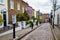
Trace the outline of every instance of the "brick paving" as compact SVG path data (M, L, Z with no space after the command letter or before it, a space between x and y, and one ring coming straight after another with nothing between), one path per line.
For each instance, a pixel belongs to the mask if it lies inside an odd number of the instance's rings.
M60 40L60 28L57 26L55 26L53 30L54 35L56 39L56 40Z
M53 34L52 33L51 28L49 23L45 23L43 24L38 28L23 38L19 40L54 40Z
M22 30L16 32L16 37L20 37L19 38L23 36L25 34L32 30L30 27L29 28ZM11 34L5 35L0 37L0 40L12 40L13 38L13 33L9 33ZM34 30L36 27L38 26L34 26Z

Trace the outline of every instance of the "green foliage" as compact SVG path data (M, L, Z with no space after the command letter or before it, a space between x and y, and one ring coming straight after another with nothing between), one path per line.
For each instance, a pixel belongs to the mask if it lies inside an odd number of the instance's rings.
M31 20L27 20L29 21L26 21L26 24L30 24Z
M34 21L36 19L33 15L32 18Z
M28 21L30 18L26 10L25 10L23 14L18 13L16 17L17 19L17 21Z
M26 21L26 17L22 14L17 14L17 21Z
M2 15L0 13L0 25L2 25L3 19L2 20Z
M30 17L27 12L28 11L24 10L24 15L27 19L28 21L30 18Z
M44 21L42 19L36 18L34 19L38 21L36 22L42 23Z
M27 22L26 20L26 25L30 23L30 20L28 20Z

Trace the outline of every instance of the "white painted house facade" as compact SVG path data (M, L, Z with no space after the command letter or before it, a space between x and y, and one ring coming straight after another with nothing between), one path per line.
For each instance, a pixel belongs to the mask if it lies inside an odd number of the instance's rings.
M54 24L57 25L58 25L58 15L60 15L60 7L59 9L55 11L55 15Z
M3 23L0 27L0 28L4 28L3 27L8 25L8 5L7 1L9 0L0 0L0 15L1 13L4 21Z

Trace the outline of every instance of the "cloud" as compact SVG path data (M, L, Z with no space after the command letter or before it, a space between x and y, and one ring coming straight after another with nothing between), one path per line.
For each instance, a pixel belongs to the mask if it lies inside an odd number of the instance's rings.
M35 10L39 10L44 13L45 11L45 13L49 13L51 9L51 4L50 0L24 0L24 1L29 3L29 5L33 7Z
M43 7L42 5L40 8L40 12L45 13L50 13L52 8L51 7L50 5L49 7L47 6Z

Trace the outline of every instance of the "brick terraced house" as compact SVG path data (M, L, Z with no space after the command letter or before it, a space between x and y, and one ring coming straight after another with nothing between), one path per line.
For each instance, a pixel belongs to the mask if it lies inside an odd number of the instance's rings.
M2 14L4 22L3 23L3 27L0 27L0 28L7 27L9 25L7 24L12 24L13 21L16 22L16 15L19 13L23 14L24 13L24 9L27 10L27 11L31 18L33 14L31 14L35 12L32 11L32 7L30 7L27 3L22 0L0 0L0 14Z

